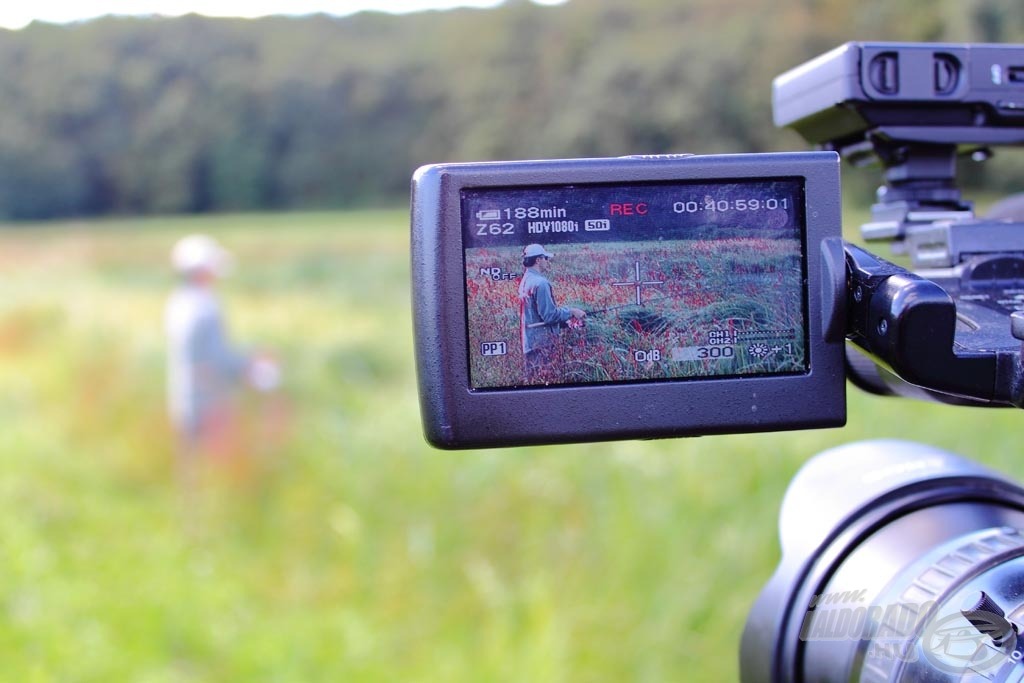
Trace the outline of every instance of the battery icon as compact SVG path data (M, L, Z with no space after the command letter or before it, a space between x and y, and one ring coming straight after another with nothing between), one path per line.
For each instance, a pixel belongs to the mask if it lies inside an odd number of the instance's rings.
M501 209L488 209L486 210L481 210L476 212L476 218L482 221L497 220L501 219Z

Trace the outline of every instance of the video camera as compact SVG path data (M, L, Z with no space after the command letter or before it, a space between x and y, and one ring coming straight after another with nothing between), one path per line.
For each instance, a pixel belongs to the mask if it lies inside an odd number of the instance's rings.
M962 200L955 182L957 157L988 158L991 146L1024 143L1024 46L849 43L779 77L774 84L775 120L854 163L879 160L886 175L869 223L861 227L865 240L891 240L895 251L909 256L915 275L849 244L843 246L847 271L845 337L874 362L865 364L857 354L848 357L850 380L869 391L971 405L1022 406L1021 343L1024 338L1024 234L1019 200L1006 203L987 220L976 219L971 204ZM781 562L751 610L741 639L740 666L743 683L821 682L1024 681L1024 601L1024 489L1004 477L939 449L907 442L875 441L848 445L820 454L805 465L790 484L780 513Z
M990 146L1024 143L1024 48L1019 46L850 43L775 79L774 118L827 151L782 154L633 156L624 158L438 165L421 168L413 179L412 229L414 322L421 403L427 440L445 449L841 426L845 421L844 378L869 391L972 405L1024 405L1021 350L1024 329L1024 226L1009 221L977 220L955 185L957 156L988 156ZM857 163L880 160L886 176L864 238L891 240L918 272L895 265L841 239L839 156ZM845 339L860 353L845 352Z
M419 169L413 182L413 303L421 403L427 440L438 447L453 448L838 426L845 421L844 377L865 390L964 405L1024 407L1024 199L1012 199L979 220L955 184L957 158L986 159L994 146L1024 144L1024 45L848 43L775 79L774 118L824 150L810 153L716 156L673 155L612 159L440 165ZM780 516L781 562L749 614L739 653L744 683L823 681L1023 681L1024 668L1024 487L945 451L907 442L875 441L842 446L811 459L789 485ZM885 240L910 262L913 272L841 239L838 164L879 161L886 179L862 235L867 240Z

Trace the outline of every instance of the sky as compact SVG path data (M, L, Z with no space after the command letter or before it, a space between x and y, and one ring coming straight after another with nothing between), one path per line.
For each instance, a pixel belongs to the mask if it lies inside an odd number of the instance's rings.
M322 12L339 15L351 14L363 10L373 10L401 13L431 9L447 9L460 6L491 7L500 4L501 0L88 0L32 0L20 2L16 0L0 0L0 28L20 29L35 20L57 23L68 23L110 14L129 15L153 15L177 16L194 12L208 16L229 17L255 17L276 14L302 15ZM559 4L566 0L533 0L539 4Z

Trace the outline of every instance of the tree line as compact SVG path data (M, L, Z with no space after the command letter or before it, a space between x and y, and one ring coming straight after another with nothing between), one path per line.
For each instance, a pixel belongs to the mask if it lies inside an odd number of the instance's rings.
M732 152L806 148L801 138L771 126L770 81L775 75L849 39L1024 42L1024 7L1015 0L901 0L885 3L851 3L846 0L631 0L574 0L551 8L510 0L495 9L428 12L398 16L370 12L342 18L325 16L239 20L203 18L107 18L66 26L37 23L18 31L0 31L0 218L21 220L80 215L164 213L339 207L403 201L413 168L428 162L678 152Z

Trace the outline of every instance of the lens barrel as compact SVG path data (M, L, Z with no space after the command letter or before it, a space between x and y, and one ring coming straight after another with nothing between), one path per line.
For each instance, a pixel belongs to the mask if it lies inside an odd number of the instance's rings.
M781 563L752 608L743 635L740 654L741 681L748 683L944 681L1024 681L1024 638L1016 637L1024 618L1024 505L1024 488L996 473L950 453L917 443L886 440L855 443L820 453L801 469L788 487L780 515Z

